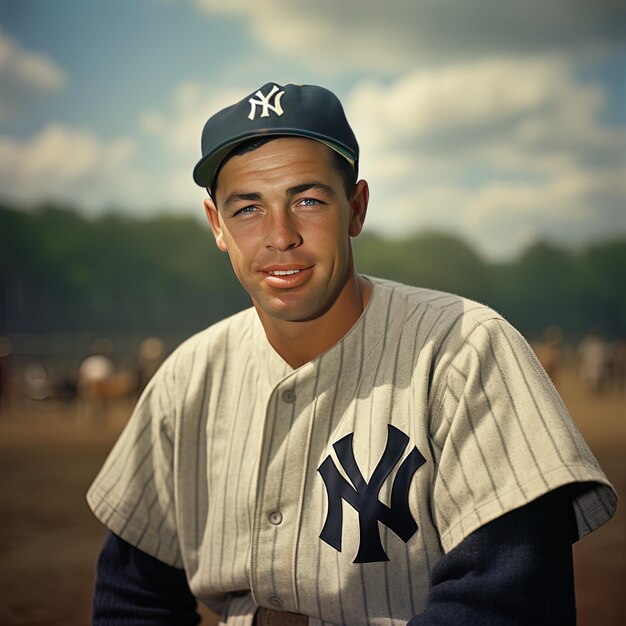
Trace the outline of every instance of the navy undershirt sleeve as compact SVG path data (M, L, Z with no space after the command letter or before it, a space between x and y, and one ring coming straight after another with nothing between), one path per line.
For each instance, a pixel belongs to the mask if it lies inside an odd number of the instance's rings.
M425 611L408 622L408 626L463 625L499 626L518 625L552 625L567 626L576 622L570 510L565 491L560 489L503 516L478 529L442 558L432 572L431 580L432 586Z
M197 603L189 588L184 570L167 565L124 541L112 533L108 533L98 560L93 600L93 626L162 626L196 626L201 621L196 609Z

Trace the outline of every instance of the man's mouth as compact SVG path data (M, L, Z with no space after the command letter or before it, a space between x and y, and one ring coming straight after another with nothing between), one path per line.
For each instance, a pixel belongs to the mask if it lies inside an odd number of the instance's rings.
M313 266L294 266L296 267L282 266L269 266L261 270L264 275L266 283L274 288L283 289L289 289L298 287L305 283L310 277Z
M301 272L303 270L297 269L291 269L289 270L282 270L268 271L267 273L271 275L278 276L288 276L296 274Z

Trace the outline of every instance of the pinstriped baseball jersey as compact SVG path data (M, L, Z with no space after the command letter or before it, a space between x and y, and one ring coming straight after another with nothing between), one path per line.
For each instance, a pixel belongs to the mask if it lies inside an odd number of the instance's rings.
M568 415L550 382L520 335L490 308L449 294L369 278L374 288L366 312L339 344L295 371L272 349L252 308L208 328L177 348L151 382L87 496L95 515L112 531L144 551L169 564L185 568L192 591L200 599L222 613L223 623L250 626L256 605L309 615L309 624L400 625L425 608L430 572L439 559L480 526L564 484L573 484L572 501L579 538L606 522L615 511L616 495Z

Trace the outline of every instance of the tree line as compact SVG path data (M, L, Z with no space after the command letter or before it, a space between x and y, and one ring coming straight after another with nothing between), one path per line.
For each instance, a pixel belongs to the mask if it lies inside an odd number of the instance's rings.
M192 217L163 215L144 220L117 213L90 219L71 209L48 205L29 212L0 205L0 334L114 330L145 335L169 333L186 336L250 304L249 299L235 278L226 255L217 250L207 226ZM568 338L577 339L593 328L613 337L626 335L626 236L574 250L543 242L532 244L515 259L505 262L486 261L469 244L454 236L438 233L419 233L404 239L388 240L366 232L353 242L358 269L363 273L430 288L456 293L492 306L530 338L538 338L546 327L559 326Z

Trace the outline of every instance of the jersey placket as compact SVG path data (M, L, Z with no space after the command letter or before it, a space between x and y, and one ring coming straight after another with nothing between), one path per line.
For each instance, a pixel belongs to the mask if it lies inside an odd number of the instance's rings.
M301 499L301 487L305 479L306 461L304 457L313 405L314 367L310 366L302 369L288 377L275 387L269 399L264 427L256 495L256 503L252 534L251 569L251 587L256 603L262 606L294 612L298 611L296 592L294 559L299 531Z

